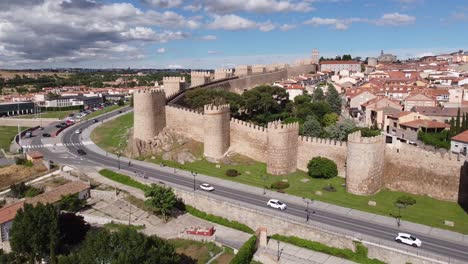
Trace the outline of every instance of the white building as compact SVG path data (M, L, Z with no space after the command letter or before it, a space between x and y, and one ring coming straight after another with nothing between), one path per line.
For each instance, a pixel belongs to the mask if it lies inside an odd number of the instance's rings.
M334 61L322 61L320 64L320 70L323 71L327 70L332 71L336 73L341 72L339 71L344 70L356 72L361 72L361 62L355 61L338 61L332 60Z
M455 153L460 153L465 154L467 153L468 145L468 130L467 130L451 138L451 151Z

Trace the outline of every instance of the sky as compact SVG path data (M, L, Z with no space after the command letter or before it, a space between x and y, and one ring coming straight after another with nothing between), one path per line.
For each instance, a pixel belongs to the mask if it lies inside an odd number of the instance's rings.
M318 49L321 56L330 57L345 54L363 57L378 56L382 49L387 53L393 53L401 59L456 51L462 49L468 50L468 0L237 0L0 0L0 68L60 68L64 67L101 68L184 68L206 69L225 68L248 64L293 63L297 60L310 58L312 49Z

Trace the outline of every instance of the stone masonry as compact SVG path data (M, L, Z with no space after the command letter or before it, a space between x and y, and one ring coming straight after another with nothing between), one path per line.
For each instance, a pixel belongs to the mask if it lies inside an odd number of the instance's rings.
M279 175L288 174L296 171L297 165L297 158L299 127L299 123L283 124L279 121L268 123L267 137L268 135L267 154L267 172L274 175Z
M134 92L134 138L144 141L148 141L160 133L166 125L165 105L166 99L165 91L148 89L149 90L142 90Z
M218 106L210 104L204 106L204 156L212 159L217 160L222 159L228 150L230 145L230 110L229 105L222 105Z
M185 88L185 77L163 77L163 82L165 94L169 96L177 93Z
M194 87L202 85L207 83L210 82L212 77L210 72L206 71L191 71L191 87Z
M233 77L233 73L232 69L216 69L214 74L214 78L215 80L219 80L228 78Z

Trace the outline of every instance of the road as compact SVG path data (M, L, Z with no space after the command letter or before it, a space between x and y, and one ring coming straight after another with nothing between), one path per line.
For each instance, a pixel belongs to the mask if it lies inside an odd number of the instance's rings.
M63 132L62 141L72 158L65 158L61 157L53 151L48 150L43 154L53 160L63 163L80 163L80 165L100 166L117 168L119 163L117 159L113 157L99 154L92 151L81 143L81 135L74 133L76 129L85 129L91 125L93 121L86 121L75 125ZM393 241L397 233L402 231L396 228L369 222L326 211L315 210L315 214L311 214L311 220L320 222L327 225L344 229L352 232L359 233L386 241ZM412 234L421 239L423 243L421 248L426 251L468 263L468 251L466 245L448 241L432 236L425 235L412 232ZM272 209L265 206L269 198L259 194L255 194L236 189L215 186L216 188L215 193L223 198L238 202L243 202L262 207L267 211ZM144 167L137 164L133 164L130 170L165 182L169 182L191 188L194 184L192 179L181 176L175 173L170 173L153 168ZM306 216L304 204L294 204L288 203L288 209L283 213L303 218ZM119 112L112 112L99 117L99 121L105 119L117 114ZM77 150L81 148L85 150L88 154L81 156L77 155ZM120 167L129 169L127 163L120 162ZM36 144L40 144L40 136L32 140ZM401 244L396 246L401 248Z

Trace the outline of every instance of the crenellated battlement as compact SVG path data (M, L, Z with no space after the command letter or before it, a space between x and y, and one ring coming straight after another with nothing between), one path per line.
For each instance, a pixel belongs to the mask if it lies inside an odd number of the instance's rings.
M191 76L194 77L211 77L211 73L208 71L191 71Z
M228 104L221 105L207 104L208 105L204 105L204 112L207 113L225 113L226 111L230 111L230 105Z
M371 137L362 137L361 132L362 131L357 131L348 135L348 142L353 143L362 143L366 144L383 143L385 142L385 135L382 134L377 136Z
M276 121L275 121L268 123L267 128L273 130L287 130L291 131L295 130L299 130L299 123L297 122L284 124L282 121L278 120Z
M254 124L250 122L248 122L233 118L230 119L231 123L239 124L239 125L250 128L254 130L260 131L263 132L267 132L267 129L265 127Z
M163 77L163 82L185 82L185 77L177 76L166 76L168 77Z
M168 108L169 108L181 110L189 113L195 113L193 114L203 115L203 112L202 112L198 110L188 108L177 105L171 104L166 106Z
M144 88L146 89L142 89L134 91L134 94L156 94L165 95L165 91L163 89L155 88Z
M418 157L419 160L424 159L441 161L449 161L460 162L460 165L464 163L466 157L462 155L455 154L451 152L444 149L436 150L429 150L419 147L403 143L397 142L400 144L386 144L385 152L389 154L409 156L414 157Z
M227 73L232 74L233 72L233 70L232 69L228 69L220 68L222 69L217 69L216 68L215 73L219 72L220 73Z
M331 145L336 146L347 147L347 143L343 141L334 140L332 139L328 139L313 137L304 136L300 136L299 138L301 142L307 142L325 145Z

